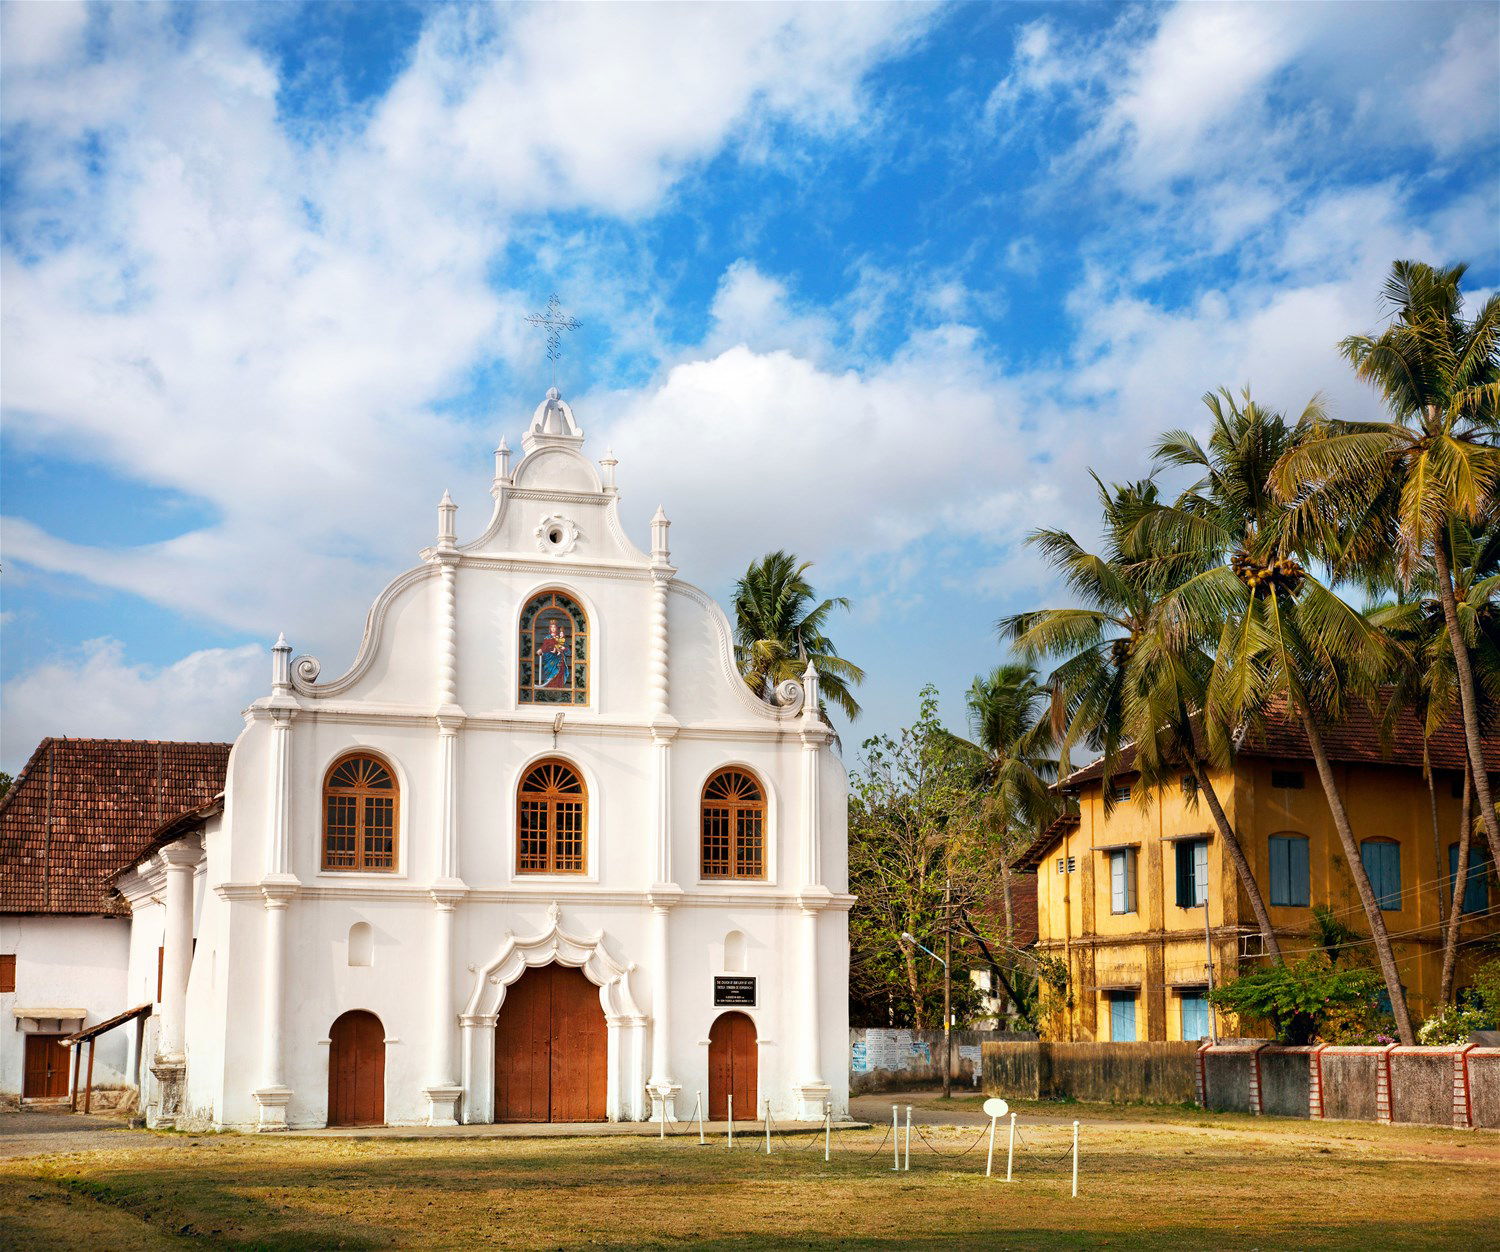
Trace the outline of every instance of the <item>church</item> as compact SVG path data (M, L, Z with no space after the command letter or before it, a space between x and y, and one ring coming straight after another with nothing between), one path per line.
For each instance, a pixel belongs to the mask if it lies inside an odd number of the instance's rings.
M481 534L462 543L450 496L439 503L436 540L374 600L351 667L336 678L278 639L267 694L249 707L216 795L164 819L110 878L131 930L122 947L118 1009L141 1005L140 1037L119 1061L155 1125L271 1130L332 1125L689 1119L701 1098L707 1118L819 1119L847 1111L847 782L811 669L763 701L737 673L730 623L719 606L671 565L668 517L658 508L645 551L622 528L614 456L591 461L572 408L553 387L534 413L517 463L503 440L495 452L491 515Z

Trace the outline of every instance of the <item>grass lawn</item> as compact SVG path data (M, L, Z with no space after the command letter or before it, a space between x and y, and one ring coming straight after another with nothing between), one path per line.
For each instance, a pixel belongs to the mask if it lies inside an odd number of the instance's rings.
M1070 1199L1068 1163L1018 1154L1018 1180L1005 1184L1002 1134L997 1179L984 1179L983 1143L965 1156L939 1156L914 1136L910 1173L893 1174L881 1130L837 1135L831 1164L816 1149L760 1155L751 1139L699 1148L693 1135L662 1143L650 1138L563 1140L333 1140L183 1135L171 1150L122 1149L0 1161L0 1247L138 1249L212 1242L267 1248L519 1246L959 1247L1456 1248L1500 1247L1500 1136L1478 1132L1225 1118L1158 1108L1152 1125L1085 1124L1079 1199ZM1065 1151L1072 1127L1055 1122L1033 1123L1029 1136L1039 1151ZM944 1153L957 1153L981 1132L947 1128L925 1132Z

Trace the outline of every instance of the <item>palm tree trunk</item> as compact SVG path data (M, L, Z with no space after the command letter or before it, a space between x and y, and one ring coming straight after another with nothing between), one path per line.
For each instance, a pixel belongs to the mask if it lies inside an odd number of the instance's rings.
M1492 863L1500 865L1500 825L1491 796L1487 766L1483 754L1477 714L1474 676L1467 646L1463 640L1458 621L1456 601L1449 562L1442 536L1437 536L1432 545L1444 618L1454 656L1469 760L1479 807L1491 853Z
M1431 827L1432 833L1435 870L1435 879L1440 919L1440 926L1446 928L1448 913L1447 909L1448 893L1442 885L1443 869L1443 860L1435 782L1427 755L1426 746L1424 742L1424 770L1429 794ZM1467 787L1467 775L1464 783Z
M1202 762L1194 760L1193 765L1194 775L1218 828L1219 835L1249 899L1266 950L1276 963L1282 963L1283 959L1266 906L1257 882L1232 825L1228 820Z
M1440 1005L1451 1003L1453 976L1456 960L1457 937L1462 911L1462 902L1467 880L1471 841L1472 807L1471 772L1466 770L1465 774L1461 814L1461 828L1459 838L1455 879L1453 883L1453 897L1446 921L1439 1001Z
M1372 938L1386 986L1401 1043L1410 1046L1416 1043L1409 1011L1387 930L1361 857L1336 783L1321 735L1314 719L1301 700L1296 700L1297 712L1303 725L1348 865L1370 925Z

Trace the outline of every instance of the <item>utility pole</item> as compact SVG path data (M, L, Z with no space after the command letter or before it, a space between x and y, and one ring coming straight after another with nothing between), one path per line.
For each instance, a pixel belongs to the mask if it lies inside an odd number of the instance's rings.
M1210 997L1214 987L1214 975L1212 942L1210 924L1207 883L1205 880L1204 891L1204 915L1205 927L1207 986ZM1214 1009L1210 998L1207 1003L1207 1010L1210 1039L1211 1043L1217 1043L1216 1022Z
M944 941L944 1052L943 1099L951 1098L952 1057L951 950L952 926L951 871L945 874L944 903L945 922Z

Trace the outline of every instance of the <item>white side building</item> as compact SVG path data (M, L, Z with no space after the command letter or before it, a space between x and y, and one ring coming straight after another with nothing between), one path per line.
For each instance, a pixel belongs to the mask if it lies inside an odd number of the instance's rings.
M613 458L594 465L570 408L553 389L535 412L515 469L503 441L495 456L492 517L480 536L460 544L451 500L441 502L437 542L375 600L352 667L332 680L278 642L270 695L254 703L230 757L221 813L208 811L153 849L118 882L140 925L162 935L163 988L149 1101L155 1121L265 1129L342 1122L428 1123L629 1119L690 1116L699 1092L715 1117L733 1096L736 1117L815 1118L847 1110L847 781L810 672L765 703L738 676L726 615L670 564L667 518L658 510L645 551L622 531ZM131 952L131 996L152 977L157 944L143 935Z

